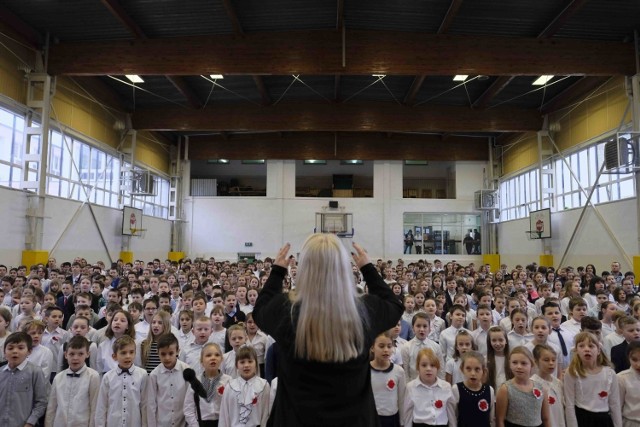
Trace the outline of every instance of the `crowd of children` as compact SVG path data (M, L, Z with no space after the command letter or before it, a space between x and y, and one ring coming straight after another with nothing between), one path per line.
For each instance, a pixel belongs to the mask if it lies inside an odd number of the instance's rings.
M8 269L0 264L0 346L0 425L9 427L30 425L61 426L265 426L278 388L273 367L277 360L274 340L258 329L251 312L270 270L271 260L233 263L208 260L123 264L88 266L80 259L57 266L54 258L46 265ZM487 268L438 262L394 263L378 260L376 267L406 308L396 327L378 336L371 349L371 385L381 426L552 426L556 427L640 426L640 304L632 273L622 274L618 263L611 264L611 271L596 276L595 267L551 269L534 265L492 272ZM297 268L292 257L284 291L294 291ZM354 282L364 294L367 290L359 271L354 268Z

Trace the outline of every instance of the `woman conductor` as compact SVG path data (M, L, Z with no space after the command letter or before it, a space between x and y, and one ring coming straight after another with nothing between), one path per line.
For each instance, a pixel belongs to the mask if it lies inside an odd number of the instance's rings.
M282 283L287 271L287 255L291 245L286 244L278 253L271 273L258 299L253 313L256 322L263 331L274 337L279 346L277 370L278 387L268 425L281 427L288 426L304 427L309 426L378 426L376 410L370 382L369 351L376 336L396 325L403 311L403 307L371 263L365 250L354 243L353 260L361 271L368 287L368 294L358 298L348 252L337 237L331 234L313 234L305 242L301 251L295 293L282 294Z

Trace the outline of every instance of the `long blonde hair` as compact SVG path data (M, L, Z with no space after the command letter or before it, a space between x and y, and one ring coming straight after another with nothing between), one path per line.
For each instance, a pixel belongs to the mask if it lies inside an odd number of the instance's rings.
M292 316L297 309L298 315L295 343L295 353L297 357L320 362L344 362L359 356L364 348L364 329L363 322L367 321L358 298L348 252L338 238L331 234L313 234L305 241L300 255L295 294L291 294L292 304Z
M141 342L141 361L143 366L145 366L148 360L150 347L153 342L157 341L159 337L166 334L171 333L171 315L164 311L159 311L153 316L152 321L156 318L160 318L162 322L163 326L163 332L157 336L153 334L152 329L150 324L149 329L148 337Z
M587 372L577 352L578 344L584 341L588 341L598 347L599 352L596 358L596 362L598 366L605 366L610 367L611 365L607 357L604 353L601 345L596 336L589 332L584 331L577 334L574 339L574 349L575 351L566 372L574 377L581 377L583 378L587 376Z

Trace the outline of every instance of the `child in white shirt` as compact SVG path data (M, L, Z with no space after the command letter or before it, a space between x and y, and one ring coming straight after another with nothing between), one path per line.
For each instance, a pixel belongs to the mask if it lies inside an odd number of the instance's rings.
M88 426L92 424L94 420L100 385L100 377L97 371L86 366L85 362L89 355L89 341L81 336L75 336L67 342L67 349L63 352L69 368L62 371L54 378L51 389L46 414L45 427L62 427L70 425L83 425Z

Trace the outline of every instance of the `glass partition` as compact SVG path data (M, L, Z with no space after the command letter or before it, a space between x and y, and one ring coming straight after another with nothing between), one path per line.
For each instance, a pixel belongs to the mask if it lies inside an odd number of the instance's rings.
M481 216L476 214L444 213L403 213L403 242L404 254L481 254L480 236L481 232Z

